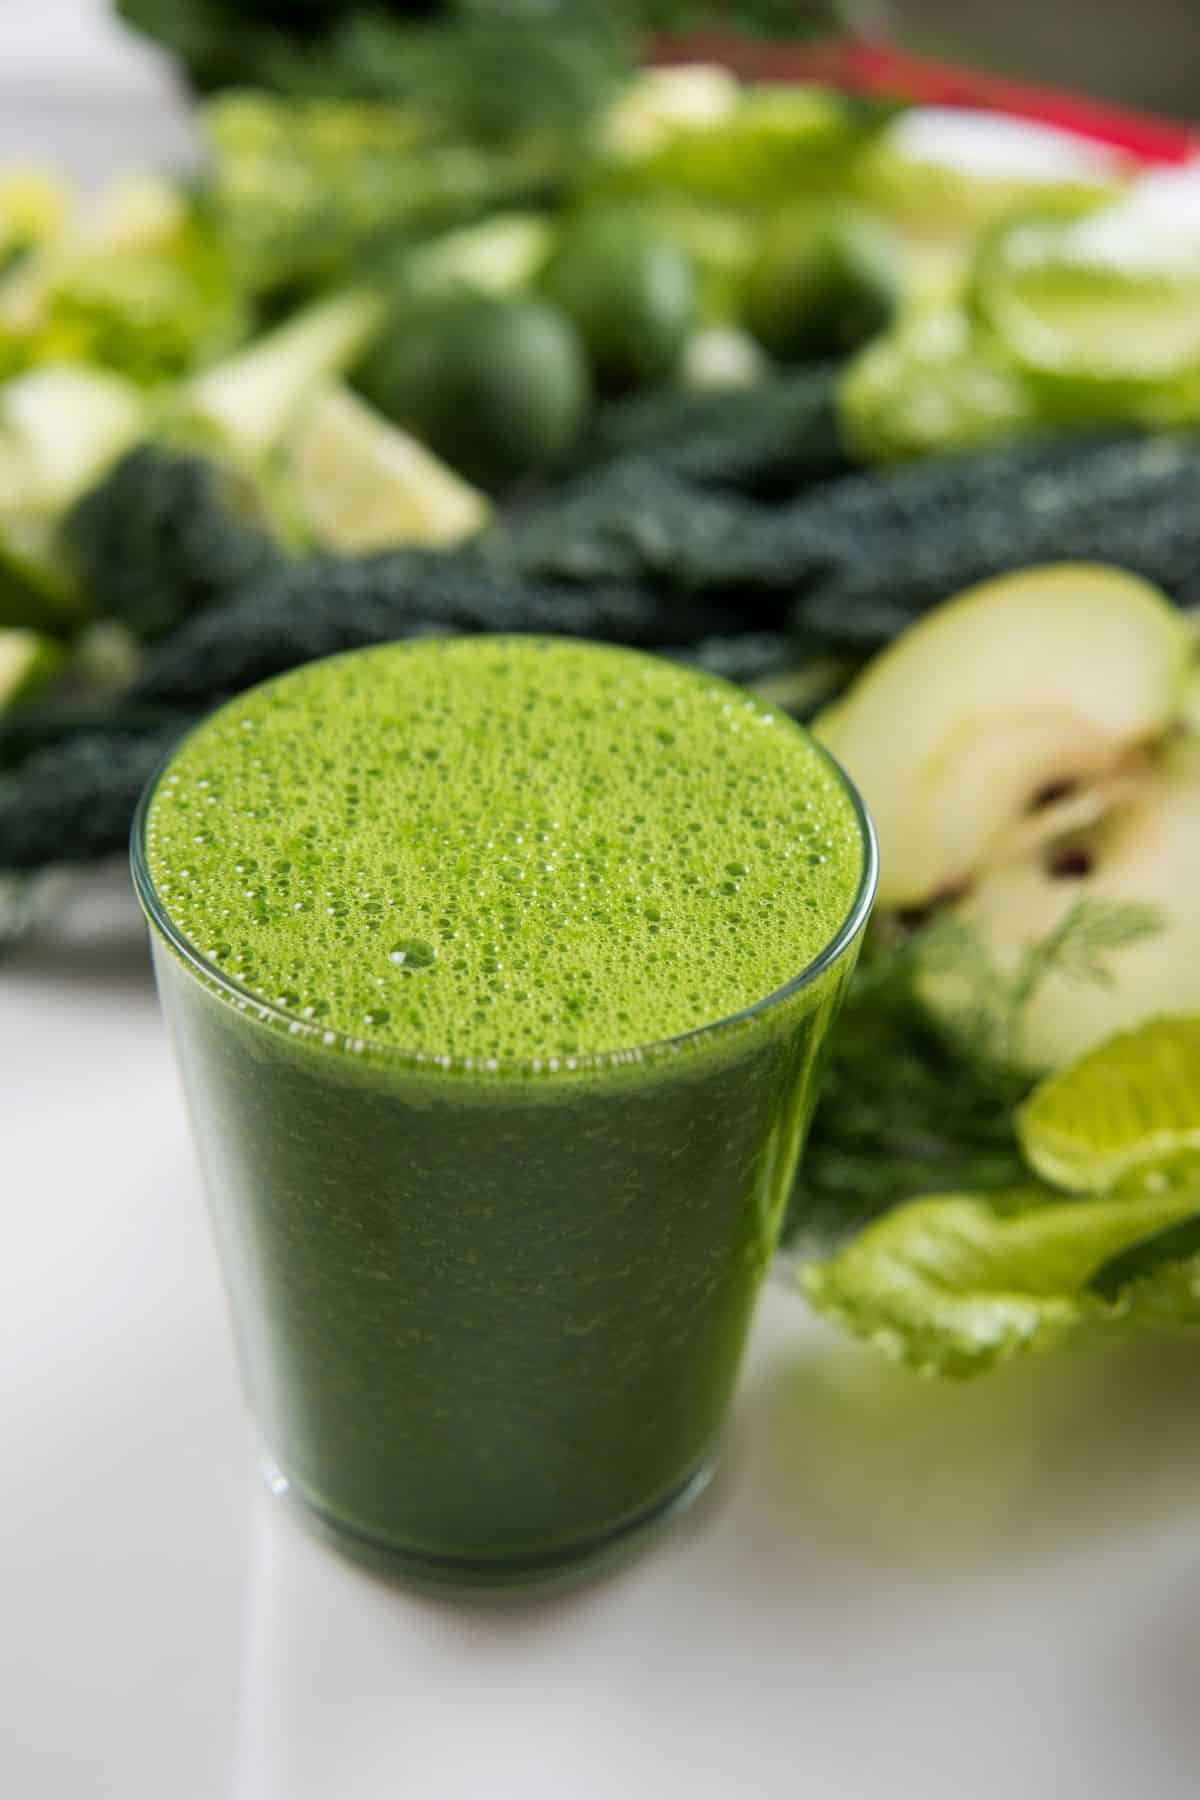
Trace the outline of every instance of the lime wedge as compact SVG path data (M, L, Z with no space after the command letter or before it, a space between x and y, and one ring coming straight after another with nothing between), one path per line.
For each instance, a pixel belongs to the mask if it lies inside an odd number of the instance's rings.
M1173 1165L1200 1151L1200 1017L1157 1018L1136 1030L1115 1036L1066 1069L1043 1080L1017 1114L1018 1132L1027 1160L1044 1179L1075 1192L1104 1192Z
M317 540L341 551L366 552L404 545L447 547L477 534L491 512L486 499L407 433L389 424L348 390L334 386L322 391L307 413L290 449L290 467L307 520Z
M1083 219L1034 218L1017 221L994 237L981 253L972 282L971 302L976 314L1020 368L1070 389L1081 404L1102 402L1106 389L1164 385L1182 379L1200 366L1200 255L1193 244L1172 246L1144 233L1137 220L1114 208Z

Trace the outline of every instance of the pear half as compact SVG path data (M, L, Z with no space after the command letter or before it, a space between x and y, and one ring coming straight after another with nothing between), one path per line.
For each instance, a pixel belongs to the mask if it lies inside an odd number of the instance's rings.
M1154 909L1159 928L1100 954L1092 977L1081 979L1077 965L1052 966L1035 988L1009 1052L1018 1063L1036 1070L1063 1066L1120 1030L1132 1028L1153 1015L1200 1013L1200 746L1199 740L1180 736L1149 759L1142 774L1111 785L1106 809L1090 821L1064 810L1057 830L1036 839L1014 840L1013 854L979 874L969 894L951 909L971 930L998 976L1012 978L1030 946L1046 943L1079 901L1134 902ZM925 1001L951 1025L981 1001L968 969L930 966L918 982ZM982 1001L994 1011L1005 1003L1001 991Z
M871 662L842 699L818 720L814 730L856 781L876 822L881 851L880 905L897 908L922 907L968 887L1018 825L1061 794L1075 794L1108 780L1142 748L1161 738L1177 713L1189 658L1188 635L1179 615L1156 588L1132 575L1101 565L1063 563L1028 569L975 586L934 610Z

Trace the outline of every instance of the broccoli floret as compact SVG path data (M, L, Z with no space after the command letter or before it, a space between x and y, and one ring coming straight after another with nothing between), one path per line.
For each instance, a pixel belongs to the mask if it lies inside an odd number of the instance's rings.
M182 717L167 726L125 728L117 721L105 728L81 732L27 756L16 771L0 776L0 871L30 870L55 864L88 862L125 849L131 819L142 788L190 722Z
M157 446L144 445L127 454L68 514L62 529L62 542L76 576L98 612L118 619L144 641L152 640L175 628L187 615L218 603L275 568L282 556L271 536L237 510L255 506L255 493L236 473L200 457L173 454Z
M661 471L708 486L726 487L762 498L782 496L848 469L834 414L834 371L821 368L781 375L746 388L654 390L614 402L601 412L577 459L578 466L592 466L634 453L646 457Z

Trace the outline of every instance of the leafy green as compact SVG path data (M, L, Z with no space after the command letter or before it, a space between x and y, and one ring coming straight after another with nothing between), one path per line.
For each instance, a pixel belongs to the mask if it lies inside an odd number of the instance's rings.
M829 551L825 532L799 507L769 507L736 494L682 480L649 456L630 455L569 481L512 517L506 531L495 532L496 555L529 576L570 580L644 580L681 592L731 591L750 608L756 595L780 596L775 608L828 569Z
M702 129L678 131L647 155L620 164L607 175L608 186L641 195L655 192L746 208L754 215L795 200L799 194L827 189L841 175L862 140L865 115L848 100L830 89L796 84L748 87L729 119Z
M317 45L272 56L268 73L286 91L406 104L421 111L463 138L500 142L531 136L555 137L576 145L590 120L610 101L630 72L633 45L617 10L596 0L581 0L553 11L544 5L492 5L460 0L440 20L399 24L379 9L351 9Z
M800 1282L815 1306L837 1322L925 1372L970 1375L1020 1351L1046 1348L1094 1329L1197 1329L1200 1324L1200 1088L1195 1072L1200 1019L1164 1017L1111 1039L1071 1067L1044 1079L1015 1111L1016 1134L1037 1182L1021 1167L1011 1187L926 1193L894 1207L826 1257L801 1266ZM1085 979L1103 978L1103 955L1119 943L1118 917L1110 934L1080 928L1075 960ZM1072 960L1064 941L1047 947L1045 965ZM1081 1190L1071 1197L1055 1192L1047 1181Z
M179 201L171 217L149 224L144 232L100 233L94 241L47 255L48 268L38 311L37 360L71 359L115 370L146 384L177 378L223 355L249 333L250 319L248 304L233 276L226 250L206 219Z
M325 0L116 0L122 17L179 56L200 88L251 84L336 95L368 95L405 100L426 95L471 131L526 128L539 121L571 127L601 107L616 75L631 63L643 33L735 28L761 36L793 37L840 23L841 7L830 0L736 0L733 5L714 0L599 0L374 0L348 6Z
M1113 1196L1088 1200L1061 1200L1045 1188L1024 1188L989 1197L952 1195L914 1201L870 1226L830 1260L802 1268L801 1286L817 1309L881 1349L927 1373L975 1374L1019 1352L1053 1347L1090 1325L1118 1322L1121 1305L1107 1305L1089 1286L1097 1271L1128 1246L1195 1213L1200 1197L1195 1190Z
M592 468L630 454L650 458L660 472L708 486L727 488L762 498L783 497L815 481L845 472L847 465L833 413L834 370L819 367L798 372L781 372L752 386L702 390L668 387L635 394L604 407L574 461L576 466Z
M1200 1324L1200 1204L1195 1212L1180 1222L1154 1232L1111 1257L1091 1274L1089 1286L1104 1298L1113 1299L1127 1289L1130 1310L1148 1323Z
M526 580L467 549L454 552L411 550L358 558L319 557L282 566L272 575L234 593L225 603L196 614L151 650L132 696L137 702L204 705L309 660L346 650L432 632L514 631L581 636L654 648L731 628L728 611L658 597L636 586L610 583L578 586Z
M11 871L33 870L65 862L85 862L121 851L127 843L131 818L145 783L194 717L182 712L164 725L164 714L115 718L103 727L75 732L30 754L13 772L0 774L0 869Z
M1112 954L1158 934L1164 928L1160 909L1142 902L1088 897L1075 902L1044 938L1025 947L1013 970L999 970L978 933L967 923L949 914L940 916L913 947L922 973L937 975L949 970L957 977L958 995L952 1020L942 1004L938 1013L952 1025L955 1040L969 1045L974 1054L1000 1066L1018 1067L1026 1065L1023 1037L1026 1017L1045 979L1053 973L1075 984L1111 987L1115 978L1109 962Z
M846 478L796 503L791 529L826 540L825 570L802 590L796 606L795 624L828 644L863 650L879 647L948 595L1010 570L1049 561L1107 562L1143 576L1184 606L1200 600L1200 436L1069 438L950 456Z
M1002 1189L1023 1181L1025 1172L1016 1136L1013 1109L1029 1090L1029 1078L951 1047L917 997L914 982L924 933L886 947L873 937L865 949L830 1048L827 1070L788 1214L786 1235L817 1245L838 1240L900 1201L928 1192Z
M359 274L369 253L386 244L391 258L398 242L414 241L504 207L537 204L561 184L561 169L555 152L540 140L484 147L447 136L437 118L380 102L279 98L254 91L224 95L205 106L201 121L209 151L208 202L238 279L258 294L347 280Z
M1018 1066L1022 1021L1043 980L1053 973L1104 986L1111 978L1109 957L1159 926L1152 909L1129 902L1087 899L1077 903L1046 939L1030 947L1011 975L998 972L973 929L946 913L885 944L875 937L866 949L833 1041L828 1070L789 1213L788 1232L819 1241L839 1238L900 1201L935 1192L989 1191L1021 1183L1027 1174L1017 1123L1033 1079ZM932 968L954 971L964 990L963 1012L951 1036L927 1008L919 994L920 977ZM1034 1157L1038 1174L1051 1173Z

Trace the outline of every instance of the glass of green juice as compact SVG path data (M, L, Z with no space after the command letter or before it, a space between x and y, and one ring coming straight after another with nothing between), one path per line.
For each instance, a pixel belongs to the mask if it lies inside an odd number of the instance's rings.
M133 865L205 1178L249 1399L273 1485L346 1550L418 1582L504 1588L565 1579L616 1557L699 1492L712 1467L758 1289L774 1252L828 1040L873 899L877 858L870 824L849 782L799 725L733 685L654 657L571 640L492 636L392 644L305 665L237 698L196 726L148 787L134 828Z

